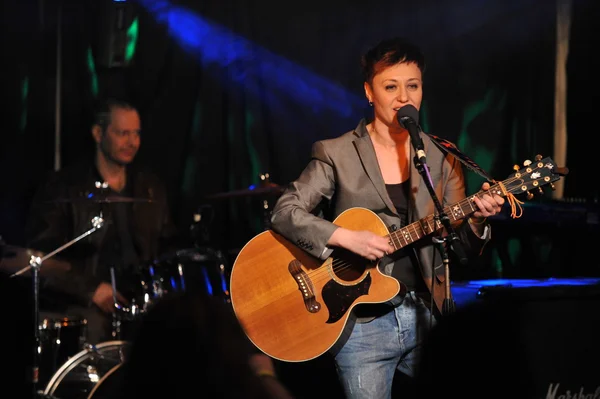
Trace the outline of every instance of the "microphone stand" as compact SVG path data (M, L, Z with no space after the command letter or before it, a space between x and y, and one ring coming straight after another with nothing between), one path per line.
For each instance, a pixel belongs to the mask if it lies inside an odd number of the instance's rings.
M462 264L466 263L467 259L461 242L450 222L449 218L436 195L429 173L429 169L425 161L420 159L416 154L414 160L414 165L423 179L436 208L437 212L435 219L443 224L448 234L447 237L434 237L433 240L437 245L441 252L444 266L445 280L445 288L444 299L442 309L442 315L446 316L455 312L455 303L451 295L450 284L449 258L444 243L448 242ZM435 275L435 265L432 263L432 298L433 296L433 291Z
M102 227L104 221L100 215L92 219L92 223L93 227L78 237L42 257L32 256L29 265L11 275L10 278L18 276L30 270L32 271L33 289L33 305L34 345L34 354L31 377L33 386L33 397L38 398L37 386L39 381L39 369L41 353L41 340L39 322L39 270L41 269L43 262L58 253L69 247L78 241L91 234Z
M433 242L437 244L442 256L444 268L445 280L444 295L444 299L442 309L442 315L445 316L452 314L455 310L455 303L451 295L450 282L449 261L449 257L444 244L445 239L433 236ZM432 269L432 278L433 280L435 271L436 270ZM433 282L432 285L433 288Z

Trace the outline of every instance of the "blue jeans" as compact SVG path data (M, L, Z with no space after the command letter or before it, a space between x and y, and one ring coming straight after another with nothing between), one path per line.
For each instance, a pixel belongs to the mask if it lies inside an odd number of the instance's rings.
M336 369L347 398L358 399L384 399L391 398L392 383L396 369L413 378L420 355L420 344L430 328L430 311L422 299L416 296L414 292L408 292L404 298L402 303L389 312L367 323L356 323L348 340L342 347L335 357Z

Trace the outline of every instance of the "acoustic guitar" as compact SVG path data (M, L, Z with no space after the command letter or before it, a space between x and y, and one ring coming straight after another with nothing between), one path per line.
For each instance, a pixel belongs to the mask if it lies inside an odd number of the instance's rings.
M335 249L325 261L316 258L272 230L267 230L252 238L240 251L232 267L230 285L231 302L236 316L248 337L256 347L272 358L288 362L300 362L314 359L332 348L348 330L349 320L353 307L362 304L373 304L387 302L399 293L400 286L397 280L382 273L377 262L372 262L344 249ZM350 208L339 215L333 223L344 228L356 230L367 230L389 238L397 251L440 230L443 226L436 215L432 214L392 232L374 212L364 208ZM518 170L503 181L492 185L489 191L504 197L525 193L531 198L533 189L541 190L543 186L551 184L567 173L566 168L557 168L551 158L542 159L538 154L535 161ZM481 191L443 209L452 222L468 217L478 209L472 199L485 193Z

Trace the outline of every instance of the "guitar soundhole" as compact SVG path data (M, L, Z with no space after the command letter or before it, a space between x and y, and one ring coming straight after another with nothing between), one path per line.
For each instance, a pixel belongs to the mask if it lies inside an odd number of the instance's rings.
M367 267L370 263L370 261L347 250L336 250L333 255L332 264L332 269L339 280L350 282L360 279L366 271Z

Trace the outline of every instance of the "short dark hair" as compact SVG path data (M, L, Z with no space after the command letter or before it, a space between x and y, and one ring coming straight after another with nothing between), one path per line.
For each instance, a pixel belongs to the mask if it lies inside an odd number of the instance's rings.
M95 106L94 115L93 125L99 125L104 133L111 122L111 113L114 109L118 109L133 110L138 111L135 105L131 102L123 99L111 97L99 101Z
M371 84L374 76L381 68L387 67L401 63L416 63L423 74L425 71L425 58L419 47L403 38L397 37L383 40L367 51L361 58L361 64L364 81Z

